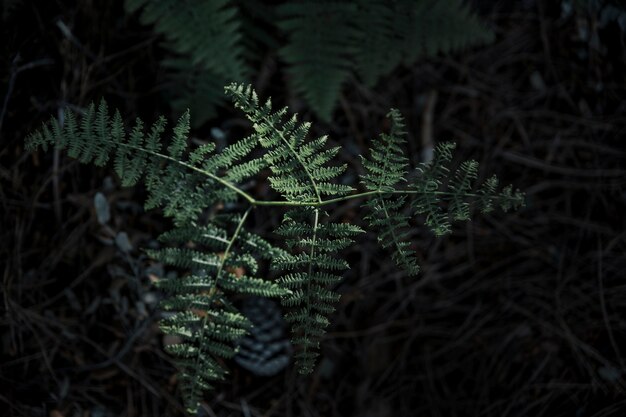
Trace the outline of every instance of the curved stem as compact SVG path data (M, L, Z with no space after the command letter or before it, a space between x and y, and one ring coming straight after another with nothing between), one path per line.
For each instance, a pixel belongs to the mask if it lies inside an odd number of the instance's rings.
M216 289L217 288L217 284L219 280L227 258L231 250L234 243L238 237L246 220L248 216L251 211L252 207L249 207L245 212L239 222L225 250L220 264L217 270L216 275L216 279L213 287Z
M284 135L283 132L276 128L273 129L294 156L298 162L302 167L309 179L316 195L318 202L321 203L322 201L320 192L316 182L308 168L298 153ZM267 115L260 118L266 121L267 124L274 125L269 121Z
M306 311L308 316L312 315L311 314L311 285L312 281L311 277L313 270L313 260L315 256L315 250L317 243L317 234L319 226L319 209L315 209L315 212L313 226L313 233L311 246L309 256L309 261L307 275L308 273L306 296ZM307 356L308 344L306 342L303 347L303 357L306 362ZM306 326L304 332L304 339L308 341L308 326Z
M252 206L279 206L302 207L319 207L353 199L362 198L376 195L385 194L414 195L419 194L442 195L442 196L453 195L453 193L446 191L433 191L425 192L414 190L398 190L388 191L378 190L363 192L326 200L322 200L319 194L315 181L311 178L312 184L316 192L318 200L317 202L304 202L284 200L259 200L241 189L235 184L207 171L185 162L178 160L167 155L152 151L125 143L119 143L118 145L133 149L165 160L179 165L208 177L233 191L242 197ZM469 197L478 197L481 195L474 193L465 193L464 196ZM290 149L298 157L294 149L290 145Z
M125 143L116 143L116 146L121 146L136 150L177 164L206 176L214 180L233 191L241 196L251 204L254 205L258 202L251 195L242 190L234 184L216 175L195 166L171 157L167 155L147 150L147 149Z
M396 190L390 191L377 190L353 194L332 199L324 200L317 202L303 202L283 200L268 200L264 201L260 200L256 200L253 204L257 206L292 206L301 207L305 206L310 207L319 207L344 201L377 195L386 194L411 195L423 194L436 195L454 195L454 193L443 191L422 192L414 190ZM478 197L480 194L470 193L465 193L464 196L469 197Z

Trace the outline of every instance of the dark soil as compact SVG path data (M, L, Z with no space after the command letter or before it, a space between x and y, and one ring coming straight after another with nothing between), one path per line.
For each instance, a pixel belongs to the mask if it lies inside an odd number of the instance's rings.
M357 153L366 151L369 140L385 128L385 114L391 106L399 108L407 120L410 134L409 155L415 164L428 139L457 141L461 157L481 161L481 178L493 174L527 192L527 207L514 213L481 215L468 224L456 224L451 235L437 240L423 227L415 226L413 240L423 272L416 278L406 278L370 235L345 253L353 267L338 289L343 295L324 344L320 363L312 377L302 378L291 368L272 378L256 377L229 361L230 378L205 398L202 413L209 416L483 416L487 417L544 416L608 417L626 415L626 278L626 37L617 20L602 22L600 12L564 13L560 3L529 0L518 2L493 1L475 5L497 34L494 44L423 61L411 68L400 68L371 91L352 81L331 124L318 123L315 133L327 133L344 148L342 157L358 173ZM3 16L0 45L0 214L0 416L183 416L174 366L164 352L155 300L160 296L150 283L150 262L141 251L171 225L158 211L143 212L143 188L121 189L111 169L82 165L59 152L24 152L24 137L66 105L81 107L104 96L131 121L136 115L148 120L171 112L161 88L160 39L134 16L125 16L122 1L19 1ZM294 101L278 64L265 69L263 94L281 105ZM210 138L210 128L241 124L241 114L227 106L216 120L193 133L199 138ZM104 193L111 206L111 220L106 227L98 223L93 201L96 193ZM345 207L334 215L360 223L359 202ZM256 224L266 228L281 221L275 211L257 214ZM134 248L126 253L113 243L119 232L125 232ZM276 51L266 51L266 61L276 62Z

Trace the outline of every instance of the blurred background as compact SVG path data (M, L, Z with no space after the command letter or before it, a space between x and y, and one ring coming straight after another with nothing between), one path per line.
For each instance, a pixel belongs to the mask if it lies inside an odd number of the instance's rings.
M417 278L406 277L369 235L344 253L352 267L337 290L343 295L323 343L321 360L312 377L300 378L291 366L272 377L260 377L229 360L230 377L207 396L199 414L209 416L486 416L553 416L597 417L626 415L625 375L626 327L626 54L626 4L620 1L582 0L461 1L451 0L300 2L225 0L220 1L2 0L0 28L0 416L183 416L175 370L162 345L168 342L158 328L160 295L151 280L167 272L142 254L171 223L158 211L143 212L143 187L121 188L111 169L82 165L59 152L24 152L24 138L50 116L61 117L65 107L79 111L104 96L129 122L138 116L150 122L163 113L173 120L190 107L194 140L225 143L248 134L251 126L223 97L223 85L232 80L251 82L260 94L312 121L314 135L329 134L349 169L344 181L356 185L361 169L357 154L366 153L371 139L389 127L385 115L392 106L406 117L409 138L407 154L414 165L429 159L434 143L456 140L461 157L481 162L480 178L493 174L527 192L526 207L516 213L479 215L469 224L456 224L451 235L437 239L417 223L411 234L422 271ZM362 208L353 200L332 215L361 225ZM254 220L259 230L267 232L280 221L280 212L267 210Z

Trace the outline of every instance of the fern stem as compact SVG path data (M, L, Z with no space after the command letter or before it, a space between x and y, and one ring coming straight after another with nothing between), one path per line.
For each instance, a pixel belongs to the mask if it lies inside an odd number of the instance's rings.
M170 156L147 150L138 146L134 146L126 143L115 143L116 146L121 146L136 150L177 164L206 176L214 180L238 194L248 201L251 205L257 205L257 200L255 199L249 194L239 188L234 184L216 175L192 165L171 157Z
M122 146L152 155L177 164L206 176L214 180L238 194L253 206L280 206L303 207L319 207L344 201L377 195L386 194L393 194L408 195L423 194L449 196L454 194L446 191L432 191L427 193L414 190L397 190L389 191L377 190L353 194L332 199L322 200L317 185L306 167L302 162L297 153L286 140L283 136L281 132L277 132L303 167L310 179L311 183L315 190L318 202L309 202L282 200L258 200L232 183L216 175L192 165L163 154L155 152L136 146L125 143L118 143L117 146ZM470 197L478 197L481 195L474 193L467 193L463 196Z
M274 130L289 149L294 156L298 162L302 167L307 175L314 189L318 203L322 203L321 196L317 184L307 166L299 155L283 134L283 132L275 128ZM273 125L267 116L261 117L269 125ZM258 202L255 204L259 205ZM301 205L306 205L305 203Z
M250 206L244 213L237 226L225 250L221 261L216 274L216 279L213 287L217 289L217 284L220 278L221 273L225 264L227 258L230 252L235 241L238 237L248 216L252 209Z
M122 146L152 155L177 164L206 176L212 179L235 192L242 197L253 206L280 206L303 207L319 207L344 201L377 195L386 194L412 195L423 194L449 196L454 194L447 191L434 191L424 192L413 190L397 190L389 191L377 190L353 194L336 198L325 200L321 199L317 185L295 151L283 137L281 133L277 132L289 147L303 167L309 177L317 195L318 202L308 202L284 200L258 200L232 183L216 175L192 165L163 154L125 143L118 143L117 146ZM464 197L480 197L480 195L475 193L464 193Z
M449 196L454 195L453 193L445 191L440 191L424 192L413 190L395 190L391 191L375 190L374 191L362 192L332 199L324 200L317 202L306 202L282 200L266 200L268 201L255 200L252 204L256 206L285 206L308 207L319 207L344 201L354 199L378 195L385 194L412 195L423 194ZM478 197L481 195L474 193L465 193L464 196L469 197Z
M313 226L313 233L310 253L309 256L308 275L309 279L307 281L307 289L306 308L307 316L311 317L311 286L312 280L311 278L313 270L313 261L315 254L315 250L317 242L317 234L319 223L319 209L315 209L315 214ZM308 345L305 342L303 352L305 359L307 353ZM308 326L306 326L304 336L305 340L308 340Z

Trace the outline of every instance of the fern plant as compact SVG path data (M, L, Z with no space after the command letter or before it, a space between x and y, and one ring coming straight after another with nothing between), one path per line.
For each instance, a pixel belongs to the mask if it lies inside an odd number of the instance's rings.
M180 372L180 387L188 410L193 413L197 408L203 393L226 374L222 361L237 352L237 342L252 325L233 304L234 296L244 294L280 297L288 312L284 318L291 324L297 368L303 374L312 373L324 333L339 296L334 289L349 265L339 255L363 230L359 225L330 221L327 211L346 200L364 198L370 228L376 231L383 247L391 249L395 262L412 275L418 272L417 261L408 241L409 217L404 211L425 216L425 224L439 236L450 231L450 221L469 219L471 201L485 213L497 206L506 210L522 205L523 195L509 186L498 192L495 177L480 185L475 184L478 165L475 161L464 162L455 171L450 166L454 145L446 143L437 146L434 160L412 171L402 149L406 134L402 118L397 109L390 112L392 129L373 141L370 156L362 158L365 171L361 178L364 189L360 191L337 181L347 166L332 164L340 148L327 146L328 137L309 138L310 123L301 123L284 108L275 110L269 100L262 104L251 86L232 84L225 89L235 106L243 111L253 126L253 134L219 150L211 143L191 148L188 143L190 120L188 111L178 120L168 141L162 140L166 120L162 116L147 130L139 119L127 130L118 111L111 114L105 102L90 106L80 118L69 111L63 127L54 118L27 138L28 149L55 147L84 163L105 165L110 159L123 185L132 186L142 179L148 191L146 208L162 207L165 215L174 218L174 228L160 236L163 248L146 251L154 260L189 271L180 279L161 279L157 285L168 294L161 306L172 313L160 323L163 331L178 336L182 342L166 348L176 359ZM251 211L268 207L284 209L283 221L274 232L281 244L277 247L245 227ZM263 200L245 191L244 184L255 178L263 170L269 170L269 186L282 197L275 200ZM265 261L279 276L275 280L262 276L260 265Z
M271 6L255 1L238 2L226 0L175 1L171 0L125 0L128 12L140 11L140 22L154 25L154 30L166 38L166 47L177 56L166 61L165 66L168 70L168 89L173 97L172 106L179 111L191 108L199 125L214 115L215 106L222 102L215 86L234 81L245 81L255 72L250 57L265 45L278 49L292 88L322 120L329 121L342 91L350 77L355 76L369 87L375 86L379 79L401 65L411 66L420 58L453 51L491 41L493 35L461 0L359 0L351 2L340 2L329 0L284 2ZM268 34L255 19L244 20L243 11L248 11L265 24L274 25L279 36Z

